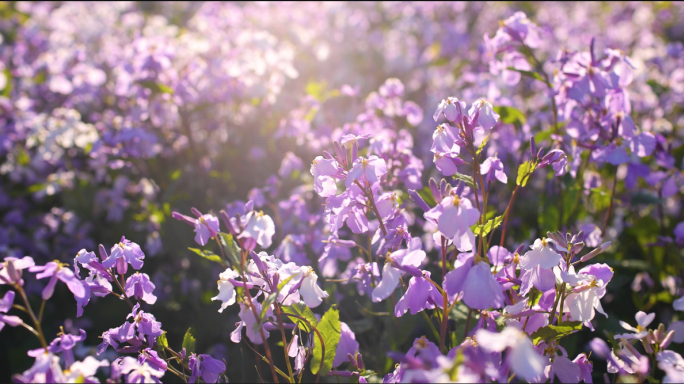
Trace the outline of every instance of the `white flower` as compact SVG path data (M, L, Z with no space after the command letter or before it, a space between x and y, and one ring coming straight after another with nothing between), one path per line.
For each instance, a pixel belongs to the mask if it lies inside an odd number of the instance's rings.
M219 279L217 282L219 293L217 296L211 298L212 301L219 300L223 302L218 312L222 313L224 309L231 305L235 303L236 299L235 290L233 285L228 279L234 279L238 277L238 273L232 269L229 268L219 275Z
M637 322L637 326L636 328L623 321L619 322L621 326L625 329L635 333L630 333L615 335L615 339L641 339L647 336L648 332L646 328L655 318L655 313L646 314L644 311L639 311L635 316Z
M552 249L550 248L550 244L554 243L553 240L544 238L542 239L537 239L531 247L532 250L527 252L520 261L520 265L521 269L526 270L532 269L539 266L544 269L548 269L558 265L561 260L561 255Z
M482 349L488 352L501 352L508 348L510 348L506 358L508 364L516 374L528 381L533 381L541 375L548 364L548 360L541 356L535 349L525 333L515 328L507 327L501 333L491 332L484 329L479 329L475 335L475 340Z
M303 300L309 308L314 308L321 304L324 298L326 298L330 295L318 286L317 281L318 277L311 267L302 267L303 279L299 292Z

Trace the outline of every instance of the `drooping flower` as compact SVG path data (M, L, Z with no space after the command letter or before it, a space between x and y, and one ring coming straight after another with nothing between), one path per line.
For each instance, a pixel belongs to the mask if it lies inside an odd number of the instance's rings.
M127 279L125 289L127 295L138 300L142 299L144 301L149 304L154 304L158 298L153 293L155 286L150 280L148 274L136 272Z
M480 99L473 103L471 107L468 112L471 123L476 126L478 125L482 127L486 130L491 129L498 121L500 116L495 112L492 105L488 102L482 99Z
M23 279L21 278L22 270L35 266L34 260L30 256L26 256L20 259L15 257L5 257L4 263L0 263L0 285L5 284L13 284L17 283L23 286Z
M488 157L482 164L480 170L482 175L487 175L484 179L488 182L492 182L496 179L505 184L507 183L507 176L503 169L503 165L501 161L498 157L494 156L495 157Z
M313 268L307 266L301 268L302 278L299 292L303 300L309 308L314 308L318 306L322 303L323 299L329 296L328 292L323 291L318 285L317 282L318 276L313 270Z
M224 362L213 358L210 355L204 354L195 355L194 353L190 356L188 365L192 372L189 383L194 383L200 376L205 383L217 383L221 373L225 372L226 368Z
M219 275L219 279L217 282L219 293L217 296L211 298L212 301L219 300L223 302L218 312L222 313L224 309L231 305L235 303L236 299L235 291L234 286L231 281L239 276L238 272L229 267L223 272Z
M422 249L422 243L420 238L413 238L408 249L398 250L392 253L386 258L382 273L382 279L374 289L372 293L372 301L379 302L389 297L399 284L399 279L404 272L408 272L415 276L422 276L422 273L418 269L426 256L425 252Z
M438 217L438 229L446 238L452 240L457 249L462 252L466 252L472 250L475 243L475 237L470 227L479 220L479 211L473 207L469 199L463 198L456 195L445 197L438 206L432 208L430 212L426 213L426 217L435 217L441 211Z
M66 284L69 289L74 295L77 300L85 298L87 293L83 282L64 264L56 261L47 263L45 266L34 266L29 268L29 272L38 272L35 278L40 279L50 277L50 280L42 292L42 296L43 300L49 300L52 296L57 280L60 280Z
M442 297L434 286L428 280L430 277L430 272L424 271L422 276L415 276L411 277L407 290L395 306L394 316L401 317L410 309L411 314L414 315L426 309L431 309L437 307L443 307L443 301Z
M7 291L4 296L0 301L0 332L6 324L12 327L15 327L23 323L22 319L17 316L7 315L6 314L12 307L15 296L15 291Z
M218 218L212 215L208 214L204 214L195 219L195 231L196 233L195 240L199 245L203 246L207 244L210 239L216 236L219 231L219 222Z
M336 354L333 363L332 368L336 367L340 365L344 362L348 361L347 355L349 354L356 357L356 354L359 350L359 344L356 340L354 333L345 322L341 322L341 333L339 342L336 349ZM292 349L295 351L298 349L294 348Z

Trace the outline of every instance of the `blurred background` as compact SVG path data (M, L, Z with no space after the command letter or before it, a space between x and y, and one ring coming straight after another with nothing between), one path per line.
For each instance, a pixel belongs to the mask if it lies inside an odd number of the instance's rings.
M453 95L470 103L483 96L494 105L512 105L527 114L524 122L500 124L489 139L488 155L499 154L509 171L516 169L529 137L548 128L550 113L543 85L528 78L508 87L488 64L483 36L493 36L502 20L521 10L544 30L543 42L536 52L550 75L559 49L587 51L593 37L599 52L607 47L624 51L635 63L635 80L630 88L634 121L643 129L666 136L671 159L680 169L684 150L681 144L682 104L684 97L684 28L681 3L555 3L551 2L387 3L282 3L120 2L113 3L1 2L0 11L0 257L30 255L40 264L56 259L70 264L79 249L95 250L100 243L108 249L123 236L140 244L146 255L144 270L153 279L159 301L149 308L167 331L170 345L179 347L187 327L193 326L199 352L228 360L228 377L233 381L257 381L253 352L228 340L238 318L236 305L219 315L213 298L220 268L187 250L195 245L191 228L171 218L171 211L238 212L248 199L275 218L276 230L271 255L316 265L325 226L320 216L320 200L312 191L308 165L354 124L365 124L373 114L383 117L377 132L387 131L411 144L416 165L411 188L423 189L431 176L438 177L429 151L435 124L431 116L440 99ZM567 223L555 207L556 184L542 177L534 180L519 198L508 229L510 251L552 229L576 231L583 224L601 227L602 213L610 203L608 181L617 170L619 181L615 218L599 237L616 240L616 246L596 260L609 263L616 273L602 304L609 317L596 316L597 329L619 330L618 320L632 321L636 310L657 311L660 323L677 320L670 303L682 294L682 253L672 230L682 218L679 194L662 197L662 181L629 183L633 169L591 166L589 184L593 191L582 197L580 212ZM387 350L405 351L415 338L432 332L422 316L374 316L379 312L393 312L385 303L373 305L352 286L321 281L360 343L367 366L385 375L395 363L384 355ZM101 332L120 325L129 307L111 298L90 301L83 317L77 319L74 298L61 286L46 308L45 333L85 329L89 336L75 356L91 355ZM0 381L31 366L33 360L24 351L40 346L26 331L5 328L0 334ZM375 103L392 77L402 83L399 108ZM596 335L585 331L567 338L566 348L571 356L586 350L586 342ZM341 277L352 255L341 255L334 266L317 265L327 279ZM511 183L492 198L500 212L506 207L512 188ZM28 278L27 289L37 298L43 285ZM453 328L460 329L465 316L455 312ZM416 215L413 228L422 234L422 215ZM536 144L549 145L551 137L541 135ZM659 159L645 159L653 168ZM111 349L103 357L115 359ZM572 185L569 174L562 182Z

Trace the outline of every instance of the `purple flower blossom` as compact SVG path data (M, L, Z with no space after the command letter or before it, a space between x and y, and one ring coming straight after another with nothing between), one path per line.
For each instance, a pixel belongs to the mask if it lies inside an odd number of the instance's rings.
M245 227L242 233L237 237L241 239L252 239L263 248L267 248L271 246L272 242L272 238L275 233L275 226L270 216L266 215L261 211L252 211L247 214Z
M0 302L0 332L6 324L12 327L15 327L23 323L22 319L17 316L5 315L12 307L15 296L15 291L7 291L4 296Z
M13 284L17 283L23 286L24 281L21 277L23 269L29 268L35 265L34 261L31 257L27 256L20 259L11 256L9 257L5 257L4 262L0 264L0 284Z
M198 244L202 246L206 245L208 241L212 238L216 236L219 230L219 220L215 216L208 214L199 215L194 224L196 233L195 240Z
M385 160L373 155L367 158L359 157L354 163L353 167L348 173L345 185L348 189L357 180L361 181L361 185L365 187L365 182L372 184L378 182L382 176L384 176L387 172L387 168Z
M139 270L143 265L143 260L145 256L139 245L126 239L122 236L121 241L113 246L110 251L110 254L108 258L101 263L104 268L111 268L116 265L119 274L125 274L127 270L127 265L130 264L134 269Z
M50 262L43 266L34 266L29 268L29 272L38 272L35 278L40 279L50 277L50 280L42 292L42 296L43 300L49 300L52 296L57 280L64 282L77 300L85 298L87 293L84 284L66 265L58 262Z
M226 368L225 364L221 361L213 358L206 354L195 355L194 353L190 356L188 365L192 372L191 376L188 382L193 384L200 376L205 383L217 383L219 379L219 375L224 372L225 372Z
M484 179L488 182L492 182L496 179L505 184L507 183L507 176L503 169L503 165L501 161L498 157L494 156L486 159L482 164L480 170L482 175L487 175Z
M153 293L155 286L150 280L149 276L146 274L137 272L130 276L126 282L125 289L127 295L136 299L137 300L142 300L149 304L154 304L158 298Z

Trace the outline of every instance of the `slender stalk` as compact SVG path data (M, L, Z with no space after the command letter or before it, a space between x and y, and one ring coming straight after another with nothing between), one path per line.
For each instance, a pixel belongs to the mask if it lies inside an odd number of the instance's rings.
M610 221L614 204L614 197L616 189L617 181L617 167L615 167L615 170L613 180L613 184L610 197L610 203L607 211L603 227L602 228L602 233L605 234L605 231Z
M15 288L19 293L25 303L25 307L34 324L34 329L37 334L39 341L46 352L47 352L47 343L43 333L40 321L35 315L33 311L27 296L22 286L18 283L16 283Z
M288 350L288 345L285 334L283 324L280 307L277 303L275 306L278 322L279 329L280 331L283 344L284 357L286 362L286 365L288 370L289 382L294 384L294 377L292 369L290 362Z
M500 246L503 247L504 245L506 230L508 220L511 209L518 191L521 185L517 185L513 192L505 213L505 216L502 228L502 233L500 242Z
M445 350L446 339L448 320L448 300L446 292L442 290L443 302L443 312L441 321L440 332L440 349L444 354ZM443 235L441 238L441 252L442 260L443 280L446 275L447 266L446 268L447 243L446 239Z
M470 323L473 310L471 309L469 309L469 311L465 326L464 333L464 341L466 337L467 338L469 326Z
M42 319L46 302L46 300L43 300L41 304L40 310L39 311L38 320L39 322L43 320Z

